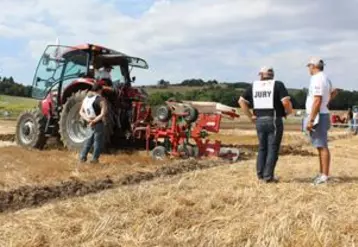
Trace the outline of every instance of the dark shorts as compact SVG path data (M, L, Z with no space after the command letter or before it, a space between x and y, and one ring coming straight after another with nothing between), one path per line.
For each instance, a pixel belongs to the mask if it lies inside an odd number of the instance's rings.
M330 114L320 114L319 121L319 123L315 126L313 131L307 134L310 136L310 139L313 146L317 148L321 148L328 147L328 132L331 126L330 118ZM308 116L306 116L304 122L304 129L307 133L306 129L307 124L308 120Z

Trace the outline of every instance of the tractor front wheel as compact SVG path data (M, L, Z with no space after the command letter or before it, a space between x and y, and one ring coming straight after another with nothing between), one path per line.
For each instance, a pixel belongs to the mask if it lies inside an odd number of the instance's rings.
M37 110L29 110L22 113L18 118L17 122L15 139L17 144L24 147L30 148L43 149L46 143L47 139L45 135L46 119L40 110L36 109Z

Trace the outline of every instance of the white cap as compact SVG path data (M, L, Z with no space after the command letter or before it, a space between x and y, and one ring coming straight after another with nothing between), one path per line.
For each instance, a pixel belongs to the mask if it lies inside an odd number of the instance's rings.
M265 66L261 68L259 72L259 76L261 74L266 74L270 72L273 72L273 68L268 66Z
M322 58L318 57L311 57L307 65L307 66L312 65L317 66L321 64L324 65L326 64L324 63Z

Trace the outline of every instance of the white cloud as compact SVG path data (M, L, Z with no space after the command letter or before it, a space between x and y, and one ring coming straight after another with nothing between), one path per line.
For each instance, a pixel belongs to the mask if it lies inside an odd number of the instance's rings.
M151 71L136 72L140 83L154 83L162 77L176 82L186 78L200 77L234 81L252 80L256 78L258 68L266 64L275 66L278 75L288 86L295 87L306 86L308 77L305 65L307 58L312 55L319 55L327 59L329 73L340 86L353 89L358 76L353 73L347 73L347 69L354 69L358 64L354 52L358 46L354 43L358 37L358 17L356 17L357 1L349 0L342 2L333 0L301 1L267 0L156 0L147 11L135 17L125 15L128 4L136 4L130 6L139 6L139 1L129 0L113 0L109 1L91 0L62 1L48 0L1 0L0 7L7 10L0 18L0 38L14 37L26 39L28 43L26 55L38 58L47 43L60 37L61 43L72 44L91 42L106 45L133 55L146 58L151 66Z

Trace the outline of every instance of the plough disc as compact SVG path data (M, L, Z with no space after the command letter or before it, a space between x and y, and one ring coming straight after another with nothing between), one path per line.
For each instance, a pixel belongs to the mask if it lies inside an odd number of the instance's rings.
M232 162L237 162L239 158L240 154L240 153L239 149L235 148L220 148L219 157L222 158L226 160L230 160Z

